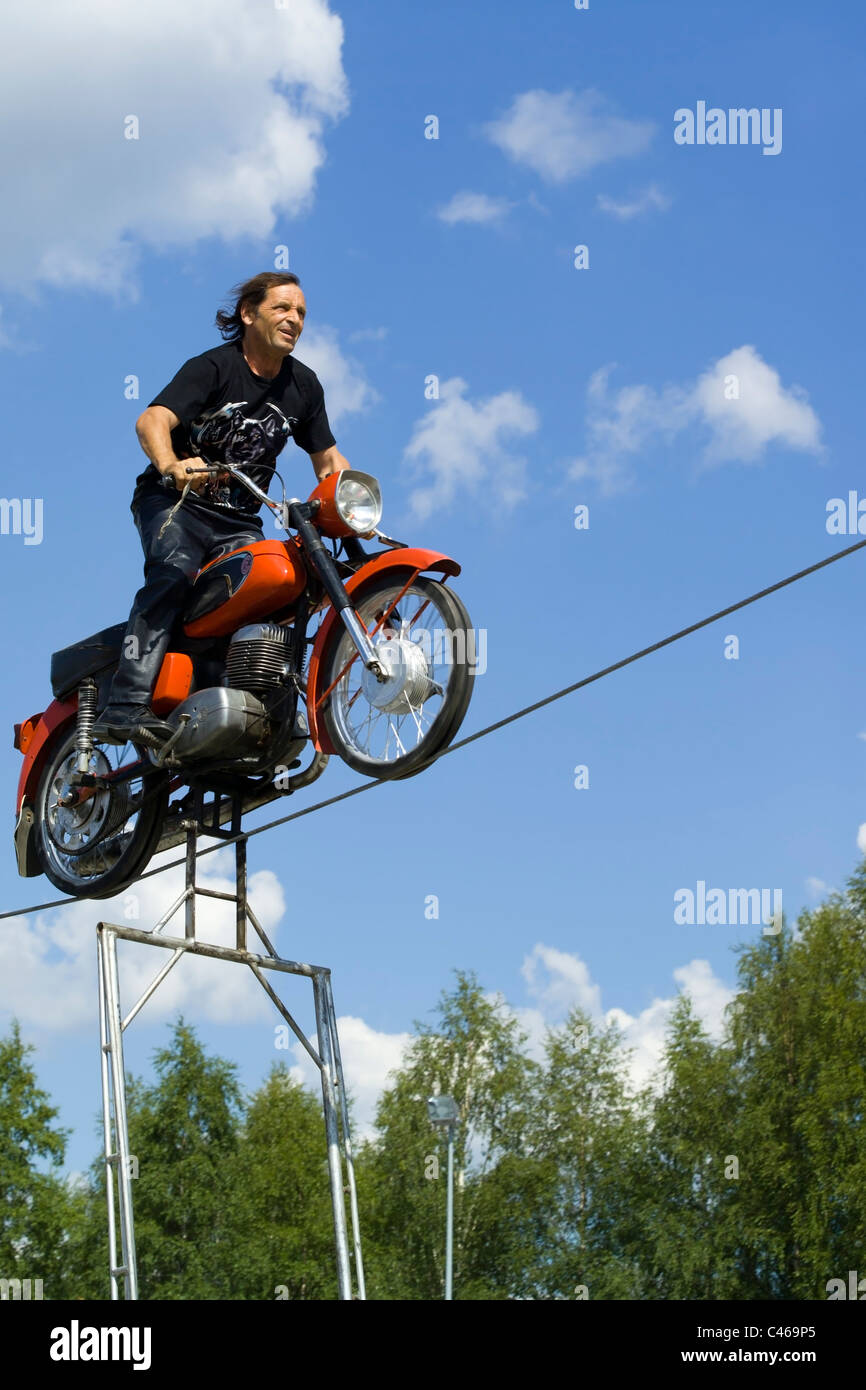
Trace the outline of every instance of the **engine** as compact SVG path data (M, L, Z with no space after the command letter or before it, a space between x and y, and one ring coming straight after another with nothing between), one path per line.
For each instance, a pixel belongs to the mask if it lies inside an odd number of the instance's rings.
M273 623L263 622L244 626L232 636L226 658L226 679L224 685L206 688L192 694L169 714L168 721L179 733L166 766L188 763L224 761L234 766L259 759L267 751L290 760L303 745L309 731L295 708L298 693L286 679L291 669L290 653L291 631ZM284 730L275 747L274 738L280 728Z
M231 639L226 660L227 685L231 688L262 694L281 689L290 668L290 652L291 630L273 623L262 622L245 626L236 632Z

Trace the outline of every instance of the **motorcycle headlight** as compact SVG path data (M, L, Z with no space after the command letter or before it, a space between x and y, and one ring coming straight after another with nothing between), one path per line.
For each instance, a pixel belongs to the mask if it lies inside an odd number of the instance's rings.
M341 520L355 532L361 535L369 534L378 526L382 513L381 492L377 480L370 475L356 470L341 470L335 496L335 504Z

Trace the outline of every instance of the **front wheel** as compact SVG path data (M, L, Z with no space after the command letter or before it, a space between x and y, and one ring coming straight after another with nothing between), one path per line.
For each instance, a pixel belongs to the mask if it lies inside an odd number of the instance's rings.
M383 683L365 668L348 633L338 619L322 660L319 690L328 693L323 702L324 726L339 756L358 773L382 779L396 779L420 773L455 736L469 705L473 680L474 634L468 614L459 598L441 582L419 577L401 594L407 575L393 572L372 579L352 594L354 610L369 632L387 678Z
M75 785L76 739L74 727L53 749L40 780L35 807L36 852L43 872L61 892L80 898L107 898L121 891L144 870L157 844L167 806L167 775L156 771L148 759L146 749L128 744L124 747L95 744L88 770L101 780L72 808L64 804Z

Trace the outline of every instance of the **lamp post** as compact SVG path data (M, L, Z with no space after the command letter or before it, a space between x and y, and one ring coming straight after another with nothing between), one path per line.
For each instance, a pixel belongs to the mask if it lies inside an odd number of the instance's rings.
M453 1162L454 1134L459 1118L459 1110L456 1102L452 1096L432 1096L427 1101L429 1118L434 1127L447 1129L448 1157L447 1184L445 1301L453 1300L453 1285L452 1281L453 1261Z

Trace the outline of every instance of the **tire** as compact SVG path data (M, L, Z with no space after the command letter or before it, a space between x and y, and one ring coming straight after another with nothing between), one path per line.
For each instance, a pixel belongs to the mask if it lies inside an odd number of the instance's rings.
M99 899L113 896L133 882L146 867L159 840L168 802L168 775L156 772L140 780L147 794L138 806L131 803L133 783L120 784L120 792L97 794L86 806L94 809L97 826L93 848L72 848L76 835L85 836L89 809L82 812L84 827L74 826L75 813L65 813L57 807L57 791L70 767L63 768L75 754L75 727L59 740L49 757L37 789L34 823L36 853L43 874L62 892L76 898ZM114 749L109 745L95 745L90 765L104 772L111 769L111 752L121 760L123 754L144 758L148 750L128 744L122 749ZM60 844L60 835L68 833L66 853ZM101 870L93 860L103 861Z
M395 610L402 623L398 634L394 618L388 619L392 632L402 644L419 649L421 656L407 653L417 670L417 681L423 682L421 662L426 662L427 679L446 680L441 694L431 693L414 706L404 693L408 713L386 710L378 711L365 697L360 678L365 675L352 640L338 619L323 655L319 689L326 690L337 678L354 653L355 660L322 706L326 732L341 759L356 772L378 779L397 780L422 772L453 739L466 713L471 698L473 678L465 658L474 639L470 618L460 599L442 583L425 577L415 579ZM407 579L407 571L391 571L371 579L352 594L353 605L369 631L374 627L381 610L399 593ZM412 610L419 610L419 601L441 620L443 627L424 637L425 626L412 625ZM392 730L396 719L401 726L394 739L405 751L388 756L391 734L388 727L377 724L384 713ZM353 710L366 712L369 733L367 746L353 725ZM421 732L425 705L439 700L440 704L427 727ZM371 747L376 727L386 739L384 754ZM447 660L437 664L436 655L447 652ZM380 634L373 638L375 645L384 638ZM415 642L408 640L411 632L417 635Z

